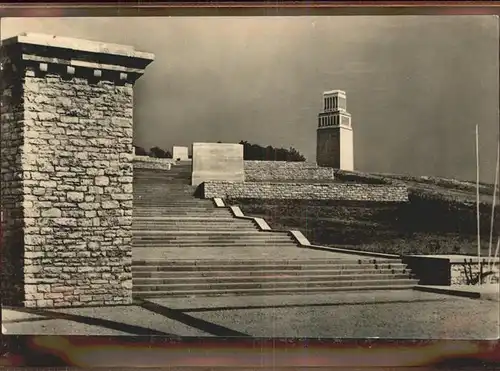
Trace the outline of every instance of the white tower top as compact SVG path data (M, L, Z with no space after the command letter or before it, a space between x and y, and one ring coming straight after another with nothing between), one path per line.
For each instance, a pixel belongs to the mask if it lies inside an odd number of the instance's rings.
M346 95L345 91L339 90L330 90L332 91L327 91L323 93L323 97L324 105L323 110L325 113L330 112L347 112L346 101Z

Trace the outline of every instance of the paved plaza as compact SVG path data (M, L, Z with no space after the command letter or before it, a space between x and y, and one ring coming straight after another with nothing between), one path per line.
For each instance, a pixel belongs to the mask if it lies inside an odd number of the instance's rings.
M497 339L499 334L499 301L466 298L408 290L398 291L360 292L328 294L221 297L151 299L132 306L50 309L4 308L2 312L3 322L7 334L82 335L137 335L183 337L266 337L351 338L472 339Z

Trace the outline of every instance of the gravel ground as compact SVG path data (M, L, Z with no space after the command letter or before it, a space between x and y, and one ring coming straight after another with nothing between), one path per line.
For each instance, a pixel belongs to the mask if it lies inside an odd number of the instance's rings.
M499 302L455 297L437 294L404 290L363 293L343 293L320 295L245 297L183 298L151 300L141 305L122 307L56 309L48 311L26 311L22 309L2 309L3 324L9 334L109 335L121 335L200 336L287 337L365 338L369 337L425 339L497 339L499 334Z
M36 310L37 314L27 313L22 309L2 309L2 322L7 334L68 335L94 335L98 336L105 335L155 335L176 337L181 336L210 336L210 334L179 322L149 311L138 306L122 306L120 307L103 307L71 308L44 310Z

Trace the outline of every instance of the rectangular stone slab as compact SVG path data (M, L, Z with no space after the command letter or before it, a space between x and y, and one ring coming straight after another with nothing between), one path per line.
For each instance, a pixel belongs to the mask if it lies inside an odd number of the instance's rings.
M172 153L172 158L175 160L185 161L189 159L188 154L188 147L182 146L173 146Z
M244 173L243 146L240 144L224 143L193 143L192 152L193 156L192 163L192 185L196 186L206 181L221 181L244 182Z

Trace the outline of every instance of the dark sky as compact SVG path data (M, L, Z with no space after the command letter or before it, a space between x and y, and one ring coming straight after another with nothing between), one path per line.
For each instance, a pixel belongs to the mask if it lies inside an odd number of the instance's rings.
M481 179L493 181L498 127L499 86L498 79L498 19L491 16L376 16L352 17L259 17L237 18L222 17L202 18L11 18L2 20L1 39L23 32L36 32L133 45L139 50L155 53L156 58L135 86L135 143L148 148L157 145L166 149L175 145L189 145L194 141L213 141L236 142L244 140L264 145L295 147L310 160L315 161L317 113L321 108L323 90L345 89L354 130L355 166L358 170L444 176L475 180L475 124L480 126Z

